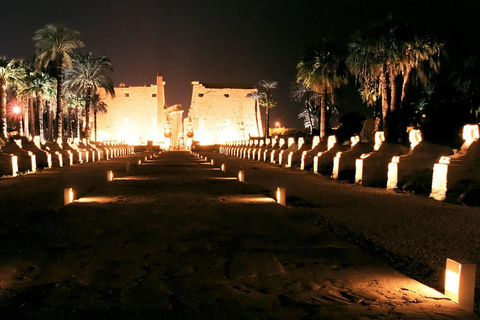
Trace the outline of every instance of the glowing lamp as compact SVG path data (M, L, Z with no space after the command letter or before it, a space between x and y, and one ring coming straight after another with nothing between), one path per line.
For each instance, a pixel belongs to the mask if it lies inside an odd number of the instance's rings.
M238 179L240 182L244 182L245 176L243 169L242 171L241 169L238 173Z
M277 203L283 206L286 206L286 192L285 188L278 187L276 193Z
M11 158L12 175L13 176L17 176L18 174L19 169L18 166L18 157L14 155Z
M475 279L476 271L476 265L469 262L459 260L457 261L447 258L446 262L445 285L445 295L455 302L461 307L470 312L473 312L474 304Z
M145 163L146 162L148 161L148 157L146 155L144 158Z
M140 159L138 159L137 164L140 165L142 164L142 160Z
M213 158L210 163L211 163L212 167L215 163L215 162Z
M226 172L226 166L227 165L223 164L221 166L221 171Z
M74 199L74 195L73 188L65 188L64 191L64 204L65 206L71 203Z
M107 182L113 181L114 176L113 171L108 171L107 174Z

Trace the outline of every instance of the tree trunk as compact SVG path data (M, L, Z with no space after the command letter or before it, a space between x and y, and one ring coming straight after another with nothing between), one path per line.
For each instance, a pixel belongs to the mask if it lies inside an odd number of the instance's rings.
M38 135L39 135L41 140L43 140L45 139L44 132L44 114L42 106L42 102L41 95L39 94L37 94L37 112L38 120L37 118L38 124Z
M380 78L380 82L382 98L382 112L383 130L386 137L388 135L388 131L387 116L389 110L388 91L387 81L386 74L382 71Z
M51 108L49 99L48 101L47 99L46 104L47 123L47 135L46 140L51 141L53 141L53 120Z
M76 110L76 123L77 139L81 140L81 123L80 110L77 105Z
M258 108L258 99L255 99L255 114L256 126L258 133L258 137L262 136L261 135L261 126L260 128L259 124L258 113L259 115Z
M412 71L412 67L407 67L406 71L403 78L402 92L401 97L401 105L402 107L405 100L407 92L409 88L410 80L410 76Z
M58 73L57 80L57 102L56 115L55 120L56 118L56 124L55 129L54 138L61 143L63 143L63 113L62 98L63 90L62 86L63 78L63 67L60 65L58 69L59 75Z
M86 94L85 113L86 113L85 118L86 125L85 128L85 137L87 142L91 141L90 140L90 131L89 118L90 110L91 92L91 88L89 87L88 86Z
M72 121L71 110L69 107L67 115L67 138L70 138L72 135Z
M94 135L95 139L95 142L97 142L97 112L98 111L94 110L94 127L95 137Z
M6 108L6 83L4 79L0 79L0 114L1 128L0 137L6 139L7 137L7 129Z
M321 90L320 95L320 139L324 138L326 134L326 109L327 89L325 85Z
M36 130L35 129L35 116L36 114L34 104L34 100L33 98L29 98L29 116L28 120L29 124L29 136L33 138L35 135Z
M265 130L265 134L266 138L269 138L270 137L269 130L269 109L270 108L266 107L266 115Z

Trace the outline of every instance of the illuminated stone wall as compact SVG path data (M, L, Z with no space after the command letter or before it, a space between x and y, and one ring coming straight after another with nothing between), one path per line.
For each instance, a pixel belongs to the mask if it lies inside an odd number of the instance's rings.
M157 76L157 84L148 86L125 86L115 87L115 97L106 96L104 90L100 88L99 93L107 105L107 114L97 114L97 123L98 141L112 140L123 141L135 145L145 145L150 140L157 144L161 144L164 140L164 129L165 121L164 108L165 104L164 89L164 82L162 76Z
M259 107L255 107L255 100L247 97L247 94L257 91L255 88L235 88L211 86L194 81L193 84L191 104L188 115L188 119L191 119L194 135L194 140L200 142L200 144L221 144L226 141L241 140L247 139L250 137L258 137L263 135L263 126Z

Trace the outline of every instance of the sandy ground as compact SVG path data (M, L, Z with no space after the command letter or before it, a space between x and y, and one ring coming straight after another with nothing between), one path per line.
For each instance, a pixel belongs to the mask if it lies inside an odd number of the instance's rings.
M405 256L411 259L409 266L423 266L434 279L433 265L426 262L442 254L450 240L429 256L423 256L432 233L445 231L430 227L423 237L427 242L416 249L415 226L433 220L432 226L447 224L436 220L459 214L455 206L448 206L424 199L387 193L374 189L353 186L303 172L281 169L266 164L243 161L211 153L218 163L227 162L227 174L185 152L166 152L126 173L125 164L139 157L135 156L41 172L0 181L0 224L1 228L0 291L0 309L3 319L332 319L469 319L473 317L440 294L380 262L377 258ZM287 187L289 207L284 208L271 200L274 188L280 185ZM70 186L77 190L77 201L62 208L63 188ZM233 178L240 167L246 171L246 184ZM368 243L361 249L374 251L371 256L346 240ZM106 170L114 170L116 180L106 183ZM386 241L385 231L397 240ZM417 252L423 259L416 259L410 252Z

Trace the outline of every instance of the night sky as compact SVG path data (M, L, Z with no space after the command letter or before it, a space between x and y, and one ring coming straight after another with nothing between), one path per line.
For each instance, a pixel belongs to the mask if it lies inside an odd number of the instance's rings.
M256 85L260 79L278 80L278 88L274 93L279 105L271 112L271 122L279 120L284 126L302 128L301 121L296 118L302 106L289 100L290 87L295 78L297 63L305 50L326 38L332 39L342 45L347 43L353 33L391 14L398 18L412 19L425 24L431 32L447 40L448 45L460 51L478 49L480 36L474 31L479 30L480 1L410 0L395 1L377 0L316 0L276 1L220 0L200 1L184 0L166 1L86 0L81 1L51 0L34 1L20 0L3 0L1 5L0 34L0 54L12 58L31 58L35 50L32 38L36 30L49 23L60 23L81 33L81 38L86 46L82 51L91 52L95 55L105 55L110 58L115 70L113 77L116 86L121 82L132 85L154 84L156 74L160 71L166 82L166 101L168 105L180 103L187 109L191 99L191 81L197 80L204 83ZM344 110L363 108L353 86L343 97Z

